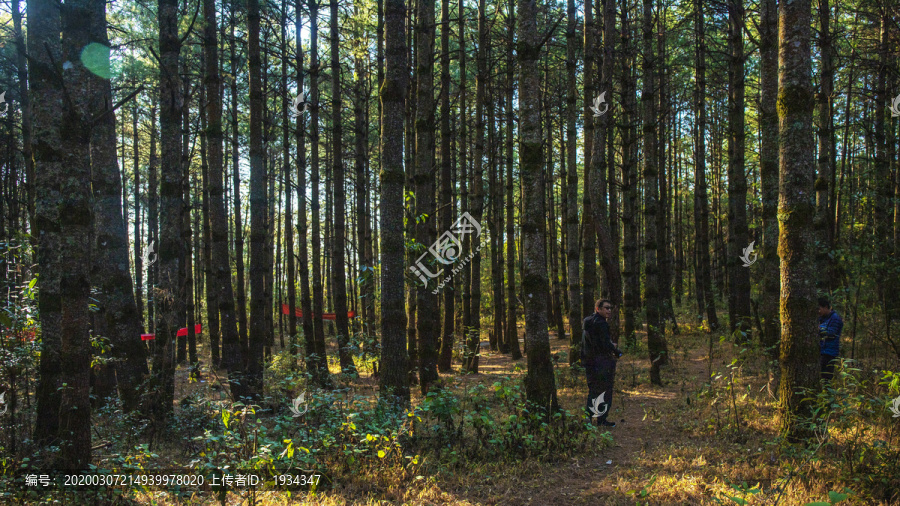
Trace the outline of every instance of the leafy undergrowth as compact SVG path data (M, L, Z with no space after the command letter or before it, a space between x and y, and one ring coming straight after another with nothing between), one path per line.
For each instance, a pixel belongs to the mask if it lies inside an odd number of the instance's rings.
M479 375L442 374L441 385L422 398L415 390L411 410L396 411L376 401L374 378L336 375L336 390L315 390L302 375L293 373L283 356L277 357L267 374L267 397L257 406L233 402L214 374L189 383L187 371L179 370L178 404L173 420L164 428L123 416L114 403L96 415L95 440L111 443L96 453L96 467L107 470L185 468L208 470L223 468L272 474L289 469L313 469L322 477L313 490L267 491L245 489L225 494L165 488L135 490L126 498L110 491L98 499L120 504L308 504L325 506L351 504L538 504L542 505L597 504L894 504L900 501L900 418L893 418L887 406L900 392L900 374L846 362L830 385L806 395L815 415L806 422L810 436L806 444L788 445L779 438L773 365L762 350L682 325L680 335L669 335L669 365L663 370L664 386L649 385L645 348L631 349L619 363L611 418L619 424L609 433L590 426L584 414L586 387L582 371L568 366L566 340L551 339L561 412L546 420L526 406L522 384L526 362L483 351ZM302 392L303 412L299 417L289 409ZM25 498L35 503L52 500L49 496Z

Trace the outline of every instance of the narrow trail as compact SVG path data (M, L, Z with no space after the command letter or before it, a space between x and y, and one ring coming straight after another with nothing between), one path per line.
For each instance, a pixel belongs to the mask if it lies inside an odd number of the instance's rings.
M678 420L669 419L662 414L676 412L685 405L686 392L694 392L706 376L707 357L703 349L671 354L669 365L663 368L664 386L651 386L647 380L647 357L626 355L618 362L610 420L616 421L617 426L609 430L613 439L613 446L600 450L599 455L573 459L555 464L524 463L498 476L475 483L467 483L462 496L473 504L497 505L520 504L551 505L598 504L634 504L637 498L628 491L642 488L633 484L636 478L649 477L645 470L636 471L636 467L646 468L651 455L662 455L655 449L679 442L695 441L701 439L684 432ZM491 383L500 375L516 376L524 374L525 358L518 362L512 361L508 355L483 349L479 375L458 376L461 383L478 382ZM586 378L582 377L574 387L558 390L561 407L578 414L583 408L587 394ZM551 333L550 345L552 353L568 352L568 342ZM560 360L556 367L569 368L566 360ZM670 352L677 337L670 337ZM514 371L517 363L522 371ZM524 333L520 330L520 343Z

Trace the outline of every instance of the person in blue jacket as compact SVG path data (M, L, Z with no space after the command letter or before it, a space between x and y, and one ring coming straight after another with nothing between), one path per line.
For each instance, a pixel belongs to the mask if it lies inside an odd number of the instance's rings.
M832 309L829 299L826 297L819 297L818 302L820 349L820 359L821 375L822 379L830 380L833 376L835 364L835 359L839 356L840 346L840 337L843 325L843 321L836 311Z
M611 340L608 321L614 306L609 300L601 299L595 302L595 313L589 316L583 320L583 331L581 351L581 359L586 372L589 391L586 408L589 418L596 421L598 426L609 427L615 427L615 423L607 420L611 406L611 400L617 359L623 354Z

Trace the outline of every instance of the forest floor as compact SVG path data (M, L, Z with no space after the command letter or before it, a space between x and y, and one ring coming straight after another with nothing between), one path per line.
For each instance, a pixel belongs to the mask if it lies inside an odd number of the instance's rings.
M638 333L638 350L626 354L618 363L610 419L618 424L609 430L612 443L606 446L600 438L597 447L580 454L569 452L567 459L501 459L450 466L429 457L419 472L425 478L413 481L389 477L367 482L367 476L336 477L331 489L301 497L263 491L250 503L246 494L230 495L225 504L281 505L285 504L334 505L494 505L769 504L796 505L827 499L829 491L842 491L847 483L818 476L818 460L841 459L839 449L803 463L796 474L798 459L787 459L775 443L778 433L775 396L769 365L761 352L736 346L728 339L682 324L680 335L667 334L669 364L662 369L663 386L653 386L649 381L645 336ZM489 387L506 377L519 384L527 371L526 358L514 362L509 356L482 348L478 374L463 374L455 362L454 372L441 376L445 385L452 389L471 387L479 383ZM582 416L587 394L586 378L569 373L568 342L551 332L550 344L555 360L559 406L576 416ZM355 394L375 396L377 382L365 371L350 383ZM760 489L750 494L731 486L743 484ZM412 402L415 407L423 401L415 387ZM777 488L791 475L790 483L782 495ZM831 434L836 440L847 436L832 428ZM157 498L143 504L169 504ZM523 348L524 328L519 327L520 344ZM887 504L868 500L858 504Z
M535 460L481 464L476 472L439 471L424 485L371 495L352 486L327 492L317 498L307 498L305 504L374 504L527 505L716 504L723 494L738 495L726 482L769 484L779 476L773 452L767 451L764 442L776 436L775 425L757 419L757 430L750 434L744 430L752 421L737 419L739 430L725 427L724 414L705 409L711 401L697 402L697 393L710 388L708 335L683 327L682 334L669 337L670 364L663 368L663 386L652 386L649 381L646 353L625 355L618 363L610 419L618 424L609 430L614 444L564 462L548 463ZM526 358L515 362L507 355L483 349L478 374L453 373L452 382L493 384L501 376L524 377ZM579 415L583 411L588 389L583 375L578 381L556 386L561 407ZM754 397L768 396L768 374L761 366L755 375L748 366L739 379L749 385ZM712 369L724 369L740 351L729 342L716 342ZM568 352L569 343L551 332L550 344L553 354ZM568 369L567 360L559 360L555 367ZM757 413L771 418L771 406ZM520 326L519 335L521 344L525 333ZM794 504L783 499L781 504Z

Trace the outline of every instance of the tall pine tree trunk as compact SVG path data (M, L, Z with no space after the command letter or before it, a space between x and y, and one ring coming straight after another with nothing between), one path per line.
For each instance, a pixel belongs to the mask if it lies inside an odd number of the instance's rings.
M763 318L763 330L760 342L768 351L770 357L777 358L778 354L777 346L780 336L780 322L778 317L779 285L779 260L777 255L778 233L779 225L776 217L778 201L779 169L778 136L778 116L776 105L778 90L778 19L776 0L761 0L760 9L760 85L761 89L760 110L760 170L762 205L763 234L762 249L762 286L759 311Z
M546 233L543 164L543 150L540 128L539 72L537 67L541 46L537 26L537 9L536 0L519 0L518 48L520 93L519 112L521 123L521 167L523 186L523 205L525 212L522 218L523 248L523 290L526 320L525 338L528 366L525 381L526 400L546 415L559 410L553 367L550 357L547 311L548 282L546 267L546 254L544 238Z
M183 173L181 159L182 140L181 133L181 114L184 104L178 65L181 43L178 32L177 0L159 0L160 64L160 96L161 160L159 201L160 225L158 252L158 284L155 288L157 309L156 338L154 342L153 373L153 410L155 419L161 421L172 412L174 392L174 350L176 333L180 325L179 316L183 280L179 278L183 247L181 234L183 201L182 182Z
M324 291L323 284L321 246L319 184L320 167L319 162L318 82L319 78L318 41L318 0L312 0L310 4L311 27L310 32L310 48L311 52L310 75L311 82L310 86L311 114L310 141L312 149L311 156L311 190L310 194L312 227L311 236L312 243L313 297L312 313L313 317L313 338L315 345L315 357L321 383L325 385L329 377L325 344L324 325L322 317L324 310Z
M240 396L249 394L244 384L238 384L244 356L238 332L238 320L235 310L235 299L231 281L231 270L228 247L227 218L223 184L224 178L222 116L222 110L216 34L217 26L214 0L204 0L204 46L206 70L204 75L207 94L206 104L208 161L210 178L208 189L209 195L211 271L212 276L207 282L214 293L213 303L217 306L208 308L210 313L217 313L222 337L223 366L229 370L229 377L238 379L231 384L232 392ZM239 195L239 186L235 184L235 195ZM238 173L238 163L235 157L235 172ZM235 237L242 233L236 228ZM243 286L239 283L241 291Z
M737 342L747 342L751 333L750 312L750 271L740 260L743 251L749 244L748 236L746 196L747 192L744 157L745 137L744 115L745 101L743 33L744 29L744 13L743 0L728 0L729 20L729 35L730 57L729 61L728 156L728 249L727 264L729 268L729 320L732 332L737 331L742 333Z
M92 94L90 114L98 118L91 133L91 151L94 227L92 283L99 288L99 313L94 316L100 320L112 345L113 357L119 359L115 365L119 394L125 412L137 409L139 402L138 386L148 372L144 344L136 338L141 332L140 315L135 301L129 263L128 236L121 205L122 183L116 152L116 126L110 79L88 72ZM90 2L91 12L90 41L108 47L105 2Z
M287 287L288 323L289 345L288 354L292 357L291 364L296 366L297 340L296 291L294 257L294 241L293 200L290 151L290 124L288 118L289 105L287 92L288 86L287 28L287 0L282 0L281 7L281 51L283 56L281 70L281 82L282 88L285 92L282 101L281 121L282 125L282 172L285 203L284 216L285 253L287 272L285 276ZM298 18L297 23L299 23L299 12L297 12ZM298 92L302 94L302 90L298 88ZM298 56L302 54L298 49Z
M238 324L238 337L241 354L241 360L235 362L236 366L241 366L249 358L247 313L244 258L244 223L242 217L240 183L240 159L238 141L239 137L238 116L237 79L233 78L231 82L230 91L232 108L231 113L232 136L231 141L233 169L232 173L234 217L234 249L236 277L236 287L235 302ZM237 70L235 26L235 16L233 11L230 21L231 36L229 41L231 66L233 74L237 75Z
M268 233L267 177L264 158L263 133L263 100L261 84L260 27L260 6L258 0L249 0L247 17L248 21L249 40L248 52L249 58L250 126L250 281L250 308L249 353L247 361L245 385L248 389L248 394L254 397L262 392L264 357L264 351L269 335L266 312L270 310L266 304L266 291L265 286L267 263L266 241Z
M35 167L35 217L37 244L36 260L40 283L39 288L38 307L41 317L42 338L40 363L38 367L39 380L36 392L37 406L33 439L41 446L54 443L59 433L61 386L61 346L62 322L60 284L60 260L59 203L64 151L60 143L61 115L63 100L62 90L57 83L55 63L61 61L60 32L60 16L58 4L45 0L33 0L27 3L28 33L27 45L30 58L29 85L33 119L33 152Z
M415 185L417 222L416 229L416 241L425 248L430 248L436 237L435 201L434 182L435 160L433 80L434 64L435 15L434 0L419 0L416 21L417 44L416 53L416 75L417 81L415 131ZM437 329L437 296L431 293L433 287L416 285L416 332L418 340L418 351L420 384L423 394L427 394L429 387L438 377L436 366L437 352L435 340ZM430 254L422 258L420 253L416 256L429 264L426 268L433 272L439 272L445 258L432 259Z
M322 368L317 360L316 347L313 329L312 304L310 290L307 211L306 146L306 114L301 114L296 118L297 124L298 165L297 170L297 198L298 202L297 229L299 248L298 262L301 292L300 297L300 305L302 313L302 325L307 368L311 374L315 383L321 384ZM302 50L297 51L297 85L298 93L304 93L304 59ZM297 0L295 6L295 35L297 40L301 40L301 1ZM307 102L312 100L311 96L307 95Z
M593 114L589 105L602 90L598 92L594 83L594 75L600 73L595 71L596 47L599 42L595 26L593 0L584 0L584 43L583 47L584 61L584 149L584 188L592 188L591 178L593 162L594 144L596 136ZM594 313L596 285L596 236L594 229L592 207L592 194L597 195L592 191L584 191L582 202L582 220L580 229L583 263L581 317ZM611 101L612 92L608 92L607 100Z
M618 223L614 216L607 216L608 207L604 201L607 191L611 197L615 194L613 185L606 185L607 165L614 165L607 159L608 153L607 146L613 135L612 124L612 105L599 119L594 126L593 152L590 158L591 175L587 179L592 194L600 196L591 207L584 210L593 214L592 220L602 253L601 260L604 271L604 282L608 287L608 297L614 305L619 306L622 292L622 279L618 263L617 244L613 240L608 223ZM612 91L613 65L615 46L615 0L604 0L603 7L604 32L602 49L601 89ZM609 322L612 341L618 342L618 310L614 309ZM614 203L615 198L609 198L610 203ZM601 51L599 46L595 52Z
M569 303L568 319L570 331L570 343L569 364L577 362L578 355L575 351L576 343L580 343L582 329L580 309L582 309L579 290L581 282L579 268L580 257L578 247L579 242L577 197L578 193L577 146L576 115L578 111L576 89L576 75L578 42L577 37L577 18L574 0L567 0L567 27L566 38L567 58L566 62L567 82L566 137L566 156L568 168L566 181L567 205L563 212L566 231L566 251L568 283L567 292Z
M814 151L812 124L814 97L811 74L811 1L796 0L779 4L779 95L778 99L779 125L780 180L778 213L780 225L779 246L782 285L780 305L781 312L780 379L779 390L782 434L794 440L808 432L797 420L811 415L811 405L801 390L815 388L819 381L817 324L814 318L816 303L816 269L814 257L815 237L813 222L815 211L814 191L815 165L811 155Z
M449 0L441 0L441 124L441 177L441 196L440 200L441 212L441 231L449 231L453 221L451 204L453 197L452 166L450 130L450 53L449 36L451 27ZM453 296L454 292L451 287L446 287L443 292L444 319L440 342L440 357L438 362L439 372L448 372L452 370L451 364L454 335L454 303ZM460 255L462 251L456 251L456 255Z
M506 157L506 238L507 242L506 271L508 287L507 320L506 324L507 340L511 349L511 358L516 361L522 358L519 342L517 324L517 311L518 305L515 274L516 256L516 248L514 212L513 143L513 115L512 98L514 91L514 83L513 74L514 70L513 47L515 28L515 0L509 0L509 11L507 31L508 37L507 42L510 49L507 53L506 101L507 105L506 126L507 134Z
M695 188L694 217L696 236L695 246L698 260L697 276L699 280L697 289L700 318L705 310L710 331L719 327L715 304L715 294L712 289L709 232L709 208L707 194L706 171L706 85L705 23L702 0L694 0L695 29L697 34L695 67L696 71L694 98L697 130L694 149L695 157L695 165L694 184Z
M340 59L339 55L338 0L330 0L331 17L330 22L330 41L332 84L332 180L334 185L333 210L333 234L331 240L331 248L333 299L340 362L342 371L355 374L356 370L349 347L350 339L349 322L347 312L346 284L344 243L345 239L345 214L346 200L344 184L344 175L342 141L343 124L341 114L342 100Z
M636 86L633 68L635 68L634 59L633 35L627 9L622 12L622 49L624 54L622 59L623 83L625 130L623 134L623 145L624 159L622 167L623 219L624 288L624 334L630 345L636 341L636 332L635 312L640 304L640 267L638 253L638 199L636 166L637 162L637 139L636 132L637 116L635 100Z
M483 192L483 166L485 131L484 118L485 88L487 76L487 49L488 39L485 9L485 0L479 0L478 9L478 41L476 61L477 65L476 88L475 120L476 124L473 174L472 185L471 215L475 221L481 223L483 216L484 197ZM469 264L469 276L471 299L470 305L471 319L467 342L468 363L464 369L477 374L479 362L481 299L481 254L475 254ZM470 243L473 253L476 248L475 244Z
M72 62L72 66L66 71L60 84L68 92L62 111L59 140L63 155L61 161L65 170L60 173L59 228L59 251L61 329L61 375L63 380L59 412L60 451L57 464L61 468L75 469L84 468L90 463L91 445L91 421L90 388L91 355L89 306L91 283L91 246L93 237L90 181L91 177L91 136L90 73L80 57L82 49L91 42L92 0L78 0L66 4L61 10L62 40L62 61Z
M404 191L404 121L408 79L406 64L406 0L385 0L385 45L386 67L385 80L380 86L380 98L382 105L382 117L381 146L383 165L381 176L381 252L382 314L381 325L382 347L382 368L379 383L382 396L402 405L408 405L410 398L407 349L405 340L406 315L404 304L405 258L404 235L402 227L397 225L403 221Z
M663 325L660 320L659 274L657 252L657 246L661 230L658 229L657 214L663 211L659 208L658 195L658 147L656 105L656 62L653 45L653 0L643 0L643 88L641 96L643 112L643 137L644 165L643 169L644 189L644 247L646 280L645 289L646 321L651 384L662 385L660 374L660 367L668 362L667 350Z
M817 250L816 265L827 270L818 278L821 289L829 291L836 287L834 271L833 255L829 254L833 247L833 230L832 221L834 216L832 198L835 163L834 114L833 108L834 92L834 64L832 34L830 29L831 11L829 0L818 0L820 71L820 89L817 97L818 119L817 137L818 141L818 152L816 190L816 209L815 226L817 238L821 243Z

